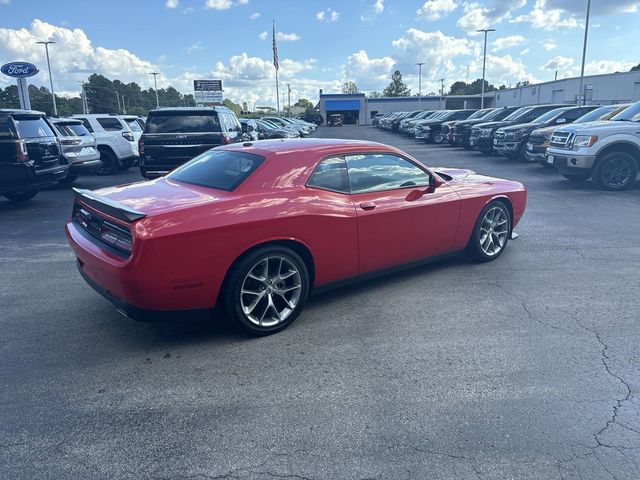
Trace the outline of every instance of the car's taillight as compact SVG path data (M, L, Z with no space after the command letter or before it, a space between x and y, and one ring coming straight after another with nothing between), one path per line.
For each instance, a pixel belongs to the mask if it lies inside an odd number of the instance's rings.
M29 162L29 157L27 151L25 142L23 140L19 140L15 142L16 150L16 157L19 162Z
M61 145L79 145L81 144L81 140L79 139L61 139L60 142Z
M122 132L122 136L129 141L133 142L134 141L134 137L132 133L130 132Z
M222 134L221 137L221 144L225 145L230 144L230 138L226 135Z
M127 228L109 221L83 208L79 205L75 203L74 208L73 219L94 237L121 252L127 255L131 255L132 245L132 236L131 231Z
M144 141L141 137L138 142L138 152L140 157L144 156Z

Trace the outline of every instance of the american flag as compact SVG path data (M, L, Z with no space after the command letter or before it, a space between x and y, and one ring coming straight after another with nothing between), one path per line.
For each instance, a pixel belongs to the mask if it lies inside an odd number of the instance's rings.
M273 26L273 63L276 70L279 70L279 67L278 54L276 41L275 24Z

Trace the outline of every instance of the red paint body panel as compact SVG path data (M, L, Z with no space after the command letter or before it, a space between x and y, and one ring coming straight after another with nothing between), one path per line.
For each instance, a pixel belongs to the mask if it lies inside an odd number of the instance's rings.
M436 169L447 181L432 192L413 187L381 192L351 195L306 187L306 182L318 162L326 156L370 152L389 152L412 158L400 150L378 143L340 140L307 139L261 141L249 146L231 145L217 148L243 151L264 156L266 160L232 193L176 182L169 177L99 190L98 194L146 214L144 218L130 224L111 218L109 219L131 229L134 237L131 258L124 259L108 252L79 232L77 223L69 222L66 228L68 240L80 262L84 273L113 296L135 307L150 310L182 310L210 308L214 306L226 274L235 260L252 247L274 240L294 241L306 248L313 259L315 274L314 285L319 286L368 272L463 249L466 245L481 208L494 198L507 198L513 206L515 227L524 212L527 192L520 183L476 175L466 170ZM374 210L364 210L359 206L365 203L375 203Z

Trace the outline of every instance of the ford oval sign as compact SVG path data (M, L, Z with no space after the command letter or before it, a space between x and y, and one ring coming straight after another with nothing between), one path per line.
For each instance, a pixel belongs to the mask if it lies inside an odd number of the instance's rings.
M0 67L0 71L4 74L11 77L17 78L26 77L30 77L35 75L39 72L38 68L34 65L30 63L24 62L10 62Z

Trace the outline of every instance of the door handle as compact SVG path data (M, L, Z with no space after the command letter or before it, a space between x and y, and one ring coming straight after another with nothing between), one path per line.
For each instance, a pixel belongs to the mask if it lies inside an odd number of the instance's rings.
M364 202L359 204L360 208L366 211L372 210L376 207L375 203L371 202Z

